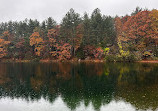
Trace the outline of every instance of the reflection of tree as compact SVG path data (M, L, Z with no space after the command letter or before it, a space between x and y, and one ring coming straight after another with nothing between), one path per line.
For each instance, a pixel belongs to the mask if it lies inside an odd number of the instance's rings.
M77 64L71 63L52 63L48 64L44 63L43 64L29 63L17 63L11 64L0 64L0 77L4 80L1 82L0 80L0 97L23 98L29 101L37 100L43 97L50 102L54 102L55 99L60 95L69 108L73 110L82 102L87 106L91 103L97 111L101 106L109 103L112 99L116 99L116 100L121 98L129 102L135 106L139 109L146 109L150 108L156 109L158 102L157 94L158 90L157 83L158 85L158 65L154 64L144 64L132 63L128 64L118 63L105 63L107 64L101 63L81 63Z
M0 64L0 84L4 84L5 82L9 82L9 79L6 74L7 74L6 71L7 73L6 68L6 64Z
M43 74L43 72L41 70L40 64L39 66L38 64L35 70L34 76L30 78L30 82L32 87L35 91L39 91L40 89L43 85L43 83L45 79L45 74Z
M129 69L130 71L123 74L123 75L117 87L116 95L116 98L120 98L120 97L124 99L128 102L129 102L135 106L136 108L146 110L150 108L152 108L154 111L158 106L158 98L157 94L158 90L157 83L158 85L158 65L156 64L135 64L129 67Z
M130 88L130 86L126 87L124 87L117 90L116 98L119 99L121 98L135 106L138 109L147 110L149 109L156 110L158 106L158 99L157 94L158 96L158 90L157 86L155 87L138 88Z
M61 91L64 102L72 109L74 109L78 106L81 101L84 101L86 107L91 101L93 105L96 110L99 109L100 109L101 105L109 103L112 100L115 84L114 80L115 82L116 76L114 75L109 75L109 77L105 75L103 75L104 65L103 63L102 66L102 74L98 76L99 75L95 72L99 69L98 64L85 64L81 63L81 64L76 66L74 65L71 72L72 78L70 80L61 82ZM95 67L96 66L98 67Z
M71 64L69 63L58 63L58 72L57 77L60 78L67 80L69 80L71 77L71 73L70 75L71 69Z

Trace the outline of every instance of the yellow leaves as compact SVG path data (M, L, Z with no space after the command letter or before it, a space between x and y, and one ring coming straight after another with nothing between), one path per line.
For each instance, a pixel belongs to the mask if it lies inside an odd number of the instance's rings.
M43 45L37 45L39 46L35 47L35 54L39 56L41 55L41 51L43 50Z
M30 39L30 44L31 46L39 44L43 42L43 39L41 38L37 38L33 37L31 38Z
M117 43L120 49L122 49L121 41L120 41L118 37L118 43Z
M39 44L43 42L43 40L40 36L38 32L34 32L30 37L30 44L31 46Z
M30 45L33 46L36 42L35 38L33 37L31 38L30 39Z
M118 56L125 57L129 56L130 52L128 51L124 51L122 47L122 45L119 39L118 42L118 43L120 55Z
M110 48L104 48L104 54L108 55L110 50Z
M154 10L156 9L152 10L150 16L155 19L158 20L158 10Z
M41 38L37 38L36 40L37 44L39 44L43 42L43 39Z
M151 56L152 55L149 51L145 51L143 54L143 56Z
M11 42L9 41L4 41L4 44L7 45Z
M120 53L122 57L126 57L129 56L130 52L128 51L123 51L121 48Z
M40 56L41 54L42 49L43 51L43 42L44 42L42 38L40 36L38 32L34 32L30 37L30 44L31 46L35 46L35 49L34 50L36 55Z

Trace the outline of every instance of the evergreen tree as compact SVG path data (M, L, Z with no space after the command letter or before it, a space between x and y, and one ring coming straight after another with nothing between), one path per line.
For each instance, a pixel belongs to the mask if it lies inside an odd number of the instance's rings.
M91 38L89 38L93 41L91 42L96 46L98 46L101 42L103 39L102 27L103 23L102 16L100 11L101 10L97 8L97 9L94 10L91 16Z
M54 28L57 24L55 20L50 17L47 19L47 28L48 30Z
M90 45L92 43L90 39L91 29L91 21L87 13L85 13L83 17L83 24L84 32L82 44L85 46L86 45Z
M64 41L70 43L72 45L71 52L72 55L75 56L75 39L77 32L76 34L77 28L77 27L81 22L82 21L79 14L74 11L74 9L70 9L65 16L62 21L61 25L61 29L60 34L63 40L64 38Z

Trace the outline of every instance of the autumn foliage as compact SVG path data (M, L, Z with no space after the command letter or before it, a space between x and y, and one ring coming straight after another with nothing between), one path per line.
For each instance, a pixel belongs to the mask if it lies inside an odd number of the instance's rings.
M30 46L32 46L34 51L36 55L40 56L41 54L41 50L42 52L44 45L43 47L43 42L44 42L42 38L40 37L39 32L34 32L30 37Z
M158 11L156 10L149 11L145 10L143 11L141 11L136 14L132 16L125 17L119 18L118 16L115 20L116 27L117 33L117 41L122 43L123 47L123 49L133 51L137 51L141 53L142 53L146 51L151 50L154 52L155 49L157 44L158 36Z
M86 12L82 18L81 16L72 9L65 15L60 24L58 24L50 17L46 20L41 23L36 20L31 20L33 19L17 22L0 23L0 59L5 58L10 59L25 59L38 60L42 59L53 60L58 60L60 61L74 59L74 60L85 59L94 59L103 60L107 58L114 58L113 61L117 61L116 58L120 61L128 60L129 61L134 58L139 58L139 60L143 58L150 57L154 58L154 59L158 57L158 10L155 9L151 10L145 10L137 8L135 12L130 15L119 17L118 16L114 17L102 15L99 9L97 7L92 13L90 17Z
M10 43L11 42L7 40L9 40L9 32L7 31L8 32L4 32L2 36L1 38L0 36L0 58L2 58L7 55L7 50L8 46Z

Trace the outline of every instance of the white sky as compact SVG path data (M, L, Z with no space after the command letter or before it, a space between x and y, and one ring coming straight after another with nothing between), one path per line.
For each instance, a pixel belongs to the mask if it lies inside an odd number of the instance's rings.
M15 21L16 20L23 20L26 18L38 19L40 21L44 20L49 17L53 17L58 23L62 20L63 16L68 12L70 8L73 8L74 10L82 15L86 11L90 15L95 8L97 8L101 9L101 13L105 15L109 15L113 16L117 15L121 16L127 14L129 14L138 6L142 8L154 9L152 8L158 9L158 0L0 0L0 22L3 22L11 20Z

